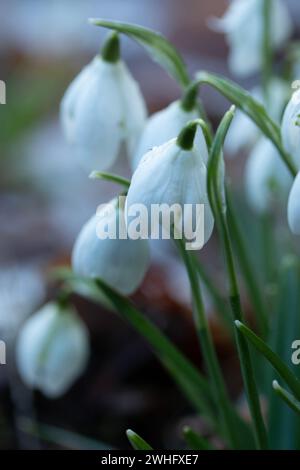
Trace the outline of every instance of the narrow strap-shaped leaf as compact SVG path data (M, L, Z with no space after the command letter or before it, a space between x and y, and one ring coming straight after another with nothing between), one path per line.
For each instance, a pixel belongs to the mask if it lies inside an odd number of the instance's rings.
M232 106L229 111L225 114L218 128L212 145L208 167L208 184L207 182L209 200L215 217L216 223L220 236L222 242L229 283L229 296L232 314L233 319L237 319L241 320L243 316L233 254L230 232L226 212L226 201L224 197L224 178L221 166L222 160L222 151L225 138L234 115L234 106ZM260 449L264 449L268 447L268 440L260 405L258 393L250 352L247 344L243 336L237 333L236 337L241 368L254 429L253 429L256 442L256 446Z
M290 369L274 351L260 338L250 329L238 320L235 323L238 329L249 341L269 362L280 376L284 380L291 390L295 395L297 399L300 399L300 382Z
M111 29L124 34L136 41L145 48L152 58L162 66L183 88L187 86L190 81L184 61L174 46L162 35L148 28L145 28L138 25L97 18L93 18L89 21L95 25Z
M134 450L153 450L153 449L143 438L133 431L129 429L126 432L127 437Z
M18 421L18 425L22 432L35 436L42 440L53 444L57 444L68 449L79 450L111 450L114 448L108 444L99 441L55 426L39 423L36 426L29 418L22 418Z
M294 411L298 414L300 415L300 402L290 393L282 387L279 384L275 379L272 384L273 389L278 396Z
M280 130L278 126L270 117L263 106L257 101L244 89L235 83L218 75L203 71L196 74L197 84L208 84L216 89L232 103L236 105L240 109L249 116L265 135L269 139L272 141L278 150L283 160L294 177L297 173L297 169L290 155L284 150L281 139Z
M213 450L214 448L207 440L196 432L192 430L189 426L185 426L183 430L183 435L186 442L190 450Z
M126 187L124 188L128 189L130 185L130 180L118 175L113 174L105 172L100 172L95 170L96 171L92 171L88 178L103 180L113 182L120 185Z

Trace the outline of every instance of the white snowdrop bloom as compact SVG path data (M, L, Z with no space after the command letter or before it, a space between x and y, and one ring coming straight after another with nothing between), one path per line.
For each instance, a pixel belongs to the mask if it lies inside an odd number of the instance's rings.
M76 157L83 168L90 172L94 169L99 170L104 170L110 167L117 159L122 141L126 143L128 153L132 154L142 131L147 115L145 103L138 85L131 75L126 66L119 58L118 43L118 38L114 35L106 45L105 54L103 51L101 56L96 56L90 64L86 66L70 85L63 98L61 105L61 119L66 138L72 145ZM108 55L107 51L110 47L113 52L112 57Z
M232 0L227 11L221 19L213 19L210 23L212 28L226 34L230 50L229 55L229 66L233 73L242 76L246 76L260 70L262 62L263 22L263 4L262 0ZM292 31L292 26L288 11L283 0L272 0L270 24L271 24L271 43L274 50L280 48L289 37Z
M152 115L147 121L136 149L132 164L133 169L136 169L142 157L150 150L154 147L161 145L178 135L184 126L191 120L196 119L199 115L196 109L187 111L183 109L179 100L172 103L164 109ZM195 139L195 145L201 150L203 160L206 164L208 157L208 153L206 148L202 129L198 126Z
M246 164L245 173L245 181L246 193L249 203L256 212L263 213L268 210L276 202L281 202L286 198L292 183L292 178L285 164L282 160L273 144L263 136L251 151Z
M15 334L23 322L41 303L45 295L45 286L40 271L33 266L21 265L11 265L13 266L3 267L0 271L0 331L6 338L11 335Z
M37 389L50 398L62 396L83 372L86 366L89 355L89 335L85 326L73 308L68 306L62 307L55 303L48 303L25 322L20 332L16 346L16 359L19 372L23 380L29 387Z
M300 168L300 88L294 92L285 110L282 121L281 132L283 144L288 153L290 154L296 164L297 168Z
M133 293L140 285L149 266L150 257L148 241L144 239L131 239L127 236L124 214L124 205L120 197L119 201L116 199L100 209L83 227L78 236L73 249L72 258L72 265L74 272L85 277L96 278L100 278L113 288L125 295ZM106 227L107 229L107 235L105 239L99 231Z
M173 220L175 233L185 234L188 239L199 227L195 225L195 212L196 204L204 204L204 244L208 241L212 233L214 221L207 193L207 169L203 159L207 154L205 140L202 144L202 152L193 142L185 149L180 146L178 139L174 138L162 145L154 148L143 157L132 178L126 201L126 216L127 224L131 223L131 212L134 207L141 204L147 208L147 215L151 214L153 205L160 206L164 204L169 208L177 204ZM166 225L162 220L162 225L170 234L169 220ZM185 208L188 203L193 209L192 214ZM151 227L153 231L157 231L157 227ZM149 224L149 232L151 231Z
M256 125L246 114L238 110L228 132L225 143L225 150L232 156L240 151L244 148L249 148L258 140L260 132ZM270 83L268 91L268 103L264 103L263 90L259 87L255 87L250 93L257 101L264 105L268 113L276 122L280 123L280 122L284 108L288 100L290 92L289 88L285 82L278 78L273 78Z
M288 203L288 221L290 229L295 235L300 235L300 171L296 177L290 192Z

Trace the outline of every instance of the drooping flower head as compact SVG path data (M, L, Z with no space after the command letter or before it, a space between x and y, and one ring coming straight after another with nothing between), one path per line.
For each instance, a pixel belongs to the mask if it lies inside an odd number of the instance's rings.
M291 156L297 168L300 168L300 88L294 92L285 110L283 117L281 131L282 139L284 147Z
M72 258L72 265L74 272L80 275L91 278L100 278L113 288L123 294L128 295L134 292L140 285L149 266L149 248L147 240L141 239L130 239L127 235L124 214L124 201L120 198L114 200L100 208L97 212L83 227L78 236L73 249Z
M288 221L290 229L295 235L300 235L300 171L294 181L292 188L290 192L288 203Z
M233 73L242 76L246 76L260 70L262 62L263 26L263 0L232 0L229 7L222 19L212 19L211 26L215 29L226 34L230 50L229 55L229 66ZM280 0L272 0L271 3L270 33L271 37L271 44L274 50L280 48L290 35L292 28L290 18L284 1Z
M69 306L63 307L55 303L48 303L25 322L20 332L17 342L16 351L16 357L19 373L26 384L31 388L40 390L48 397L55 398L64 394L85 369L89 355L89 336L85 326L73 308Z
M94 169L101 170L107 169L114 163L118 156L121 143L125 142L129 154L133 152L144 125L147 113L145 103L138 85L119 56L119 38L114 32L105 44L101 55L96 56L90 64L85 67L69 86L63 98L61 105L61 120L66 137L73 147L75 155L80 164L89 172Z
M187 125L178 138L174 138L160 146L155 147L144 156L133 175L126 202L127 224L131 220L130 215L131 209L138 205L142 205L147 208L147 215L151 214L153 206L161 207L164 205L169 208L176 207L173 221L175 230L179 233L185 232L185 228L190 224L187 235L191 235L196 229L192 214L187 209L187 205L194 206L202 204L204 208L204 236L203 243L207 242L211 235L214 223L212 212L209 204L207 192L207 169L205 163L208 153L206 144L203 137L201 148L194 144L196 126L194 122ZM189 138L183 140L183 135Z

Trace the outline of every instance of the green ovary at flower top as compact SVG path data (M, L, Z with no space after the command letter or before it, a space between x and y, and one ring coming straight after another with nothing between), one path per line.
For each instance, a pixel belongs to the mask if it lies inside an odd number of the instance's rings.
M16 353L17 366L20 374L25 383L31 388L41 390L48 398L55 398L64 394L85 369L89 355L89 335L85 326L73 308L69 306L62 306L55 303L48 303L26 321L20 332L17 340Z
M76 274L90 278L100 278L117 291L125 295L133 293L140 285L149 266L149 250L148 241L143 239L132 240L128 237L120 238L121 232L127 235L124 216L124 209L121 202L116 199L103 206L83 227L78 236L73 249L72 258L72 265L73 269ZM108 237L99 238L99 230L105 227L115 229L116 238Z
M263 0L233 0L223 18L219 19L214 19L210 21L211 27L216 30L225 33L227 38L230 50L229 57L229 66L233 73L241 76L245 76L260 71L262 64L262 50L264 26L263 13ZM287 9L283 0L271 0L271 16L270 20L271 28L271 46L274 50L280 48L286 41L289 37L292 31L291 21Z
M71 84L64 95L61 105L61 120L66 137L72 146L76 157L81 166L88 172L95 170L104 170L110 167L117 159L121 143L125 141L128 153L132 154L142 131L147 115L146 106L138 85L131 75L123 61L119 57L119 38L113 33L104 46L102 54L95 57L91 63L84 68Z
M197 222L194 217L194 211L191 224L191 214L186 209L185 205L190 204L194 209L196 204L204 204L204 244L208 241L213 231L214 221L207 193L207 170L205 162L208 152L205 140L202 139L201 148L195 144L195 135L197 126L194 122L187 125L177 138L172 139L162 145L155 147L144 156L133 175L126 201L126 210L127 222L131 221L130 210L136 204L143 204L150 215L153 204L159 205L166 204L168 208L177 203L182 211L174 216L174 229L180 234L185 233L187 239L192 239L192 234L188 231L195 232ZM183 142L182 136L185 131L189 134L190 142Z

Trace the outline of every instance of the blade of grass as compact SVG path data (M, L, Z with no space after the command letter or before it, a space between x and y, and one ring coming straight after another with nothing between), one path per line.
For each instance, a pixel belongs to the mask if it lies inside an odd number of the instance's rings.
M126 432L127 437L134 450L153 450L153 449L145 440L132 430L128 429Z
M297 400L295 398L292 394L287 391L282 387L279 384L275 379L272 384L273 389L278 396L288 405L290 409L297 413L299 416L300 414L300 402Z
M183 435L186 442L190 450L213 450L214 448L207 440L187 426L186 425L183 429Z

